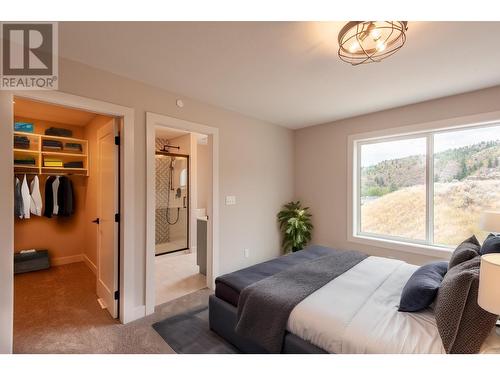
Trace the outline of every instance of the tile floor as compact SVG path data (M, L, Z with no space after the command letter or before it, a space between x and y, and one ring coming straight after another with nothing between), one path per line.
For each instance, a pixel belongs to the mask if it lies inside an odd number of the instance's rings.
M190 252L186 251L162 255L155 257L156 301L156 306L206 287L206 276L199 273L199 268L196 264L196 252Z
M186 246L186 239L182 239L180 240L176 240L164 243L158 244L155 247L155 252L156 254L160 254L173 251L187 247Z

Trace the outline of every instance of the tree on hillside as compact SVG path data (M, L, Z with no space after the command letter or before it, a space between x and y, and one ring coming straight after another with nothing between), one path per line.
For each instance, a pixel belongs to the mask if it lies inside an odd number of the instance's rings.
M461 162L460 170L457 174L456 179L461 180L462 180L467 177L469 172L468 169L465 159L462 159Z

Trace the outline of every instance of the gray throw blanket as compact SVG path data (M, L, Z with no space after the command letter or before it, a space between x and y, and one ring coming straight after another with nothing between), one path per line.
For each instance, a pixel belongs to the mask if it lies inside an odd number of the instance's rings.
M247 287L241 292L238 304L238 322L236 328L237 333L255 342L271 353L280 353L282 348L284 336L289 316L294 307L308 296L357 264L367 257L367 255L356 251L342 251L332 250L332 254L299 264L255 283Z

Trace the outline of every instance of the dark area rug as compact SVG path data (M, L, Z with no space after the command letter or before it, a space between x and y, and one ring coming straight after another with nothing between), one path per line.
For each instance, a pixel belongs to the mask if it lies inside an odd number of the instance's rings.
M209 329L208 314L208 306L201 306L196 308L153 324L153 327L171 348L178 354L236 354L241 352Z

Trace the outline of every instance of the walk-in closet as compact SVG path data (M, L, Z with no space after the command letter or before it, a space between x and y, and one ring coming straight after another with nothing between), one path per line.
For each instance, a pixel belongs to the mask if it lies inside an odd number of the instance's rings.
M119 174L119 133L120 119L81 110L16 97L14 101L13 137L14 201L14 346L16 352L57 352L56 343L60 340L74 343L76 351L80 341L90 337L80 338L78 332L82 325L98 325L115 324L118 316L118 292Z

